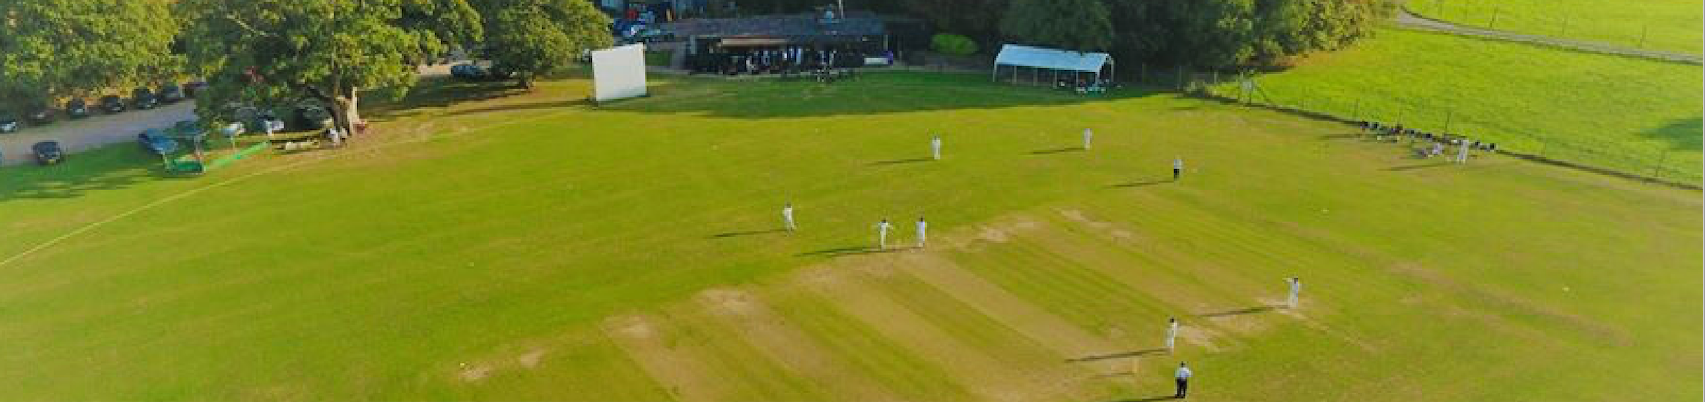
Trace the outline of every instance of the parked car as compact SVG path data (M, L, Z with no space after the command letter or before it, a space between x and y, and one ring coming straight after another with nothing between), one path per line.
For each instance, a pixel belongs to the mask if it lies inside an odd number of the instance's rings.
M453 78L468 80L483 80L489 78L490 72L485 68L472 64L460 64L451 67L450 71Z
M133 89L131 100L133 107L144 110L153 108L158 105L158 100L152 91L145 87Z
M275 113L269 110L261 113L256 119L257 128L253 131L276 133L285 130L285 122L281 119L277 117Z
M192 136L202 130L198 122L194 120L181 120L174 123L172 127L173 131L177 132L179 136Z
M126 110L126 105L122 98L116 95L108 95L100 99L100 108L108 113L119 113Z
M38 105L29 107L26 118L31 125L43 125L51 123L53 121L54 117L53 111L45 105Z
M185 99L183 88L175 84L166 84L160 88L158 95L159 101L168 104L176 103Z
M151 128L145 130L138 134L138 141L139 145L143 150L158 154L165 154L167 147L175 148L175 146L168 146L163 144L172 141L164 130Z
M37 143L32 146L32 151L39 165L50 165L62 162L65 156L57 141L43 141Z
M515 71L502 64L494 64L491 68L487 69L487 75L486 79L493 80L502 80L513 79L515 76Z
M0 111L0 133L9 133L16 132L20 127L19 119L10 112Z
M85 100L80 98L76 98L67 102L66 105L65 110L68 117L74 119L88 117L91 113Z
M194 98L198 92L206 88L208 84L202 81L185 82L182 87L184 94L187 98Z
M298 130L316 130L326 128L332 124L332 115L327 109L316 102L304 102L297 105L295 109L298 126Z

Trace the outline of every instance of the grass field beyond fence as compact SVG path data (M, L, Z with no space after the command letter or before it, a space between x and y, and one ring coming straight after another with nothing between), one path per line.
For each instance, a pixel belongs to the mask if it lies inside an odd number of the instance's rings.
M1543 47L1397 29L1386 29L1348 51L1314 56L1291 70L1258 76L1254 101L1329 114L1352 120L1371 120L1442 133L1446 132L1498 143L1500 148L1554 159L1697 185L1701 177L1701 72L1698 66L1569 51ZM1236 98L1242 90L1232 77L1222 76L1223 83L1213 88L1217 94Z
M1629 47L1672 51L1697 54L1701 52L1701 35L1705 25L1705 14L1700 0L1409 0L1405 6L1410 11L1423 16L1464 25L1529 34L1603 42Z

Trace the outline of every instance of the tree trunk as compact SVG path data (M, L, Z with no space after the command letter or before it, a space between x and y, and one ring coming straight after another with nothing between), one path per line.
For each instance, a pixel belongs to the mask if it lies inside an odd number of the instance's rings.
M345 92L337 94L332 103L334 126L347 135L354 135L356 126L361 121L358 106L358 90L355 88L351 88Z

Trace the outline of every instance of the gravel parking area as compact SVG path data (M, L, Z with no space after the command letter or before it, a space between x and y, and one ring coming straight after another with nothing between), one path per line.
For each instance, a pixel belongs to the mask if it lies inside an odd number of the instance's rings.
M0 165L7 166L34 162L30 153L30 146L40 141L57 140L69 155L71 160L75 160L75 153L113 143L134 142L138 133L147 128L165 128L180 120L195 119L193 99L148 110L131 110L113 115L99 114L87 118L74 120L67 119L61 114L56 122L45 126L27 126L15 133L0 134Z

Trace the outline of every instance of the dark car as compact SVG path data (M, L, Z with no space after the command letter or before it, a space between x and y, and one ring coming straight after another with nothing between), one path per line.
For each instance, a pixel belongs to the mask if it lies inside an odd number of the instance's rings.
M200 81L194 81L190 82L183 83L182 90L186 98L194 98L201 90L205 89L208 85L206 82Z
M67 116L73 119L88 117L91 113L85 100L80 98L76 98L67 102L65 109Z
M181 120L174 123L172 127L173 131L177 132L179 136L187 137L192 136L196 133L202 131L198 122L194 120Z
M298 130L317 130L330 126L332 122L332 117L330 112L326 108L315 102L304 102L296 106L295 110Z
M131 101L135 108L144 110L153 108L158 105L158 100L152 91L145 87L133 89Z
M175 84L166 84L160 88L158 95L159 101L164 103L171 104L176 103L185 99L185 94L182 88Z
M108 95L100 99L100 108L108 113L119 113L126 110L126 105L122 98L116 95Z
M0 133L13 133L18 132L18 116L12 115L12 112L0 112Z
M467 80L483 80L490 77L490 73L486 68L471 64L460 64L451 67L450 71L453 78L457 78Z
M148 129L138 134L138 141L143 150L159 155L165 155L175 151L177 147L176 143L164 130L158 129Z
M27 111L26 118L31 125L44 125L52 122L54 118L54 115L52 110L45 106L39 105L28 108Z
M32 146L32 151L39 165L47 165L56 164L62 162L65 156L57 141L43 141L37 143Z

